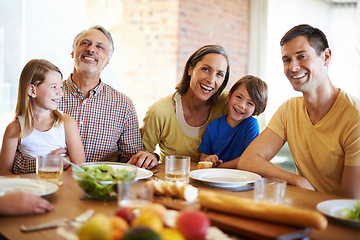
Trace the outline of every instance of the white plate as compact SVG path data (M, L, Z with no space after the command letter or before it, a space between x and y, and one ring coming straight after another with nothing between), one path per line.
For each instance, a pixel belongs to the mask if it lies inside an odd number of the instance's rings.
M146 169L140 168L138 168L136 176L135 181L137 181L141 179L145 179L150 177L154 174L152 172Z
M246 171L231 169L210 168L208 169L201 169L195 170L190 172L190 178L200 181L206 184L218 187L227 187L225 188L238 187L243 186L256 180L261 178L261 176L255 173L250 172Z
M57 191L59 187L54 183L48 182L41 180L34 179L16 178L0 178L0 196L15 192L23 192L32 193L36 195L41 196L47 195L53 193Z
M339 213L342 209L347 208L353 209L354 207L354 203L360 200L343 199L339 199L341 200L329 200L321 202L317 205L317 209L324 214L337 220L348 225L360 228L360 221L348 220L340 218L340 213Z

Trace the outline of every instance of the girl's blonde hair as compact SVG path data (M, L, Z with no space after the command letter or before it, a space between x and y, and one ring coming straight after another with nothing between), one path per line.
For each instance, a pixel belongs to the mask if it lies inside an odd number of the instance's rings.
M46 60L42 59L33 59L28 62L23 69L20 76L17 102L15 112L15 119L19 116L24 115L24 125L20 133L19 138L28 135L32 132L34 124L34 118L32 106L31 102L31 98L28 94L28 92L30 85L38 86L45 81L46 72L53 71L60 73L62 79L63 76L59 68L50 62ZM63 117L61 113L57 109L50 112L51 116L54 120L54 126L60 125L63 121Z

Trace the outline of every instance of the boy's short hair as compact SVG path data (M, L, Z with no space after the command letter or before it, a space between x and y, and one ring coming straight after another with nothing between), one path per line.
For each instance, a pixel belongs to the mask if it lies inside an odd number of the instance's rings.
M239 85L245 84L247 90L249 94L255 105L255 109L252 115L256 116L262 113L265 109L267 104L268 94L268 89L267 85L264 81L257 77L250 75L246 75L237 81L232 87L229 92L229 98L231 97L234 92L235 91L241 86Z

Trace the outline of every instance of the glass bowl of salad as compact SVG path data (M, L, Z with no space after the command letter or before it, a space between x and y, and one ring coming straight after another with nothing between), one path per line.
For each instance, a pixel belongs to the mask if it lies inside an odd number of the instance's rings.
M89 163L79 164L80 169L73 167L73 176L76 181L80 187L84 192L88 198L102 200L117 200L117 184L119 181L124 182L134 182L136 175L137 171L137 167L133 165L121 163L107 162L95 162Z

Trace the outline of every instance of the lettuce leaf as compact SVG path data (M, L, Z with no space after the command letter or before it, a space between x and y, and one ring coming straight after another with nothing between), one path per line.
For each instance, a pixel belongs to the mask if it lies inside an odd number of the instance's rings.
M360 221L360 201L356 201L354 204L354 209L346 208L342 209L340 212L340 217L344 219L358 221Z

